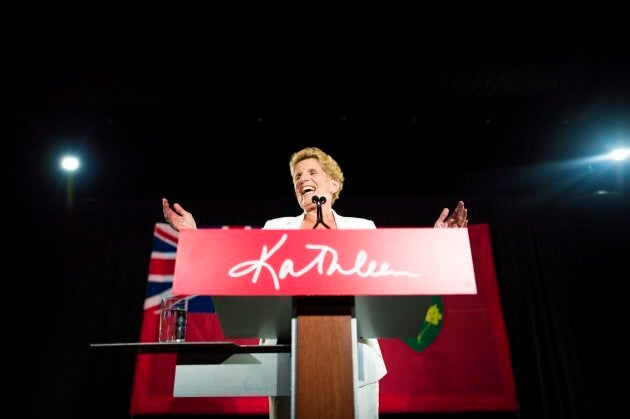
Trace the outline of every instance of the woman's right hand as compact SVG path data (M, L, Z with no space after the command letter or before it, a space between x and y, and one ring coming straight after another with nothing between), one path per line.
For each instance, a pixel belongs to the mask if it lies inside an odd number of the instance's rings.
M197 229L196 223L191 213L186 211L182 206L177 203L174 203L173 208L171 208L166 198L162 198L162 204L164 217L166 221L171 227L177 231L188 229Z

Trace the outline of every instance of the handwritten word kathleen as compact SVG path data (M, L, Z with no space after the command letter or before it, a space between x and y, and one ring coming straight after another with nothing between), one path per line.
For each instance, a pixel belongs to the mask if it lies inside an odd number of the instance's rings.
M316 268L318 273L330 276L336 273L345 276L356 275L360 277L404 276L417 279L421 274L405 271L397 271L390 268L389 263L384 262L379 265L376 261L368 261L367 253L361 249L357 254L353 266L345 270L338 262L338 252L329 246L314 244L305 244L306 249L319 251L310 262L300 269L296 270L295 263L290 259L286 259L282 262L278 271L267 261L283 246L288 237L286 232L270 250L264 245L259 259L246 261L237 264L229 270L228 275L235 278L247 275L252 273L252 284L257 283L262 271L266 270L271 276L276 290L280 289L280 279L284 279L288 276L299 277ZM327 257L330 261L325 270L325 261Z

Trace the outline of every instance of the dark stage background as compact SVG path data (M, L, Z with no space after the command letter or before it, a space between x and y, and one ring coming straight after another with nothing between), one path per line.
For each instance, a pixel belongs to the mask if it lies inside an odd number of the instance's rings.
M225 53L196 61L186 49L164 48L159 56L152 53L120 55L106 48L88 57L49 48L45 40L11 66L7 96L10 110L8 150L3 155L9 192L3 219L9 237L5 294L10 295L11 310L5 309L5 366L11 372L10 401L32 418L127 418L134 362L134 354L91 349L89 343L138 341L154 223L163 220L160 199L164 196L192 211L201 226L240 225L261 226L265 219L298 213L287 165L291 153L305 146L316 145L336 157L348 179L335 209L341 214L372 218L378 226L431 226L442 208L466 201L470 222L490 225L499 288L512 355L521 412L436 414L422 417L511 418L601 418L625 408L624 380L628 367L625 347L630 223L629 166L589 159L616 145L629 145L628 49L610 42L571 42L546 39L483 44L464 41L400 54L320 56L288 56L263 50L243 52L232 61ZM68 149L81 155L84 164L71 180L56 169L59 155Z

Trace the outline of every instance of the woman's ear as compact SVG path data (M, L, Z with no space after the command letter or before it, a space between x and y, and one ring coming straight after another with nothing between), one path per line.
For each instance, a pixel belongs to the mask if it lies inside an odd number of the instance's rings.
M336 179L332 179L331 182L331 193L334 193L338 191L339 187L339 181Z

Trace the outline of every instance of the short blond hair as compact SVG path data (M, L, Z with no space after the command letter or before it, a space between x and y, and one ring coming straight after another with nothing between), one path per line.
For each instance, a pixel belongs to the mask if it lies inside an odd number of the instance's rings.
M290 169L292 180L295 176L295 166L301 161L311 158L313 158L317 160L324 171L332 180L337 180L339 184L337 191L333 193L331 198L333 203L338 199L344 183L344 175L338 163L328 154L316 147L307 147L294 153L293 153L290 159Z

